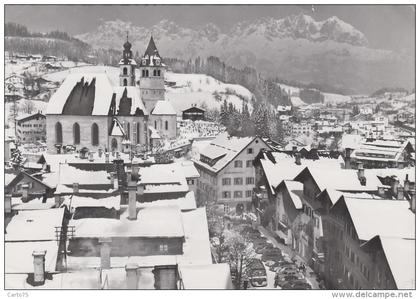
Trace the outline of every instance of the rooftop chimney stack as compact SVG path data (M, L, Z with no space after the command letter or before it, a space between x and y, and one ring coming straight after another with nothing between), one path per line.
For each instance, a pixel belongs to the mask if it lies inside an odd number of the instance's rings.
M344 157L345 165L345 169L351 169L350 157L351 153L351 149L349 148L345 148L345 153Z
M298 146L294 145L293 144L292 149L293 154L295 154L297 151L297 147Z
M128 263L125 267L126 273L127 289L137 289L138 283L138 276L137 272L138 268L138 264L134 263Z
M358 165L358 174L357 172L358 178L362 186L365 186L366 185L366 181L365 172L363 167L363 163L359 162Z
M110 245L112 241L111 238L99 238L100 248L101 268L104 269L109 269L111 266L111 247Z
M12 195L10 194L6 194L5 197L5 202L4 206L5 212L6 214L10 214L12 211L11 199Z
M404 191L407 192L409 191L410 187L410 183L408 178L408 174L406 174L406 177L404 183Z
M28 201L29 191L29 185L25 183L25 184L22 185L22 200L23 202L27 202Z
M137 187L137 180L133 180L131 175L131 171L127 174L128 182L127 186L128 192L128 205L129 213L128 218L131 220L136 220L137 218L137 204L136 206L137 201L136 197Z
M98 157L101 158L103 153L103 151L100 147L100 149L98 149Z
M33 255L34 275L34 284L39 285L40 285L44 284L45 280L45 259L46 251L33 251L32 255Z
M78 194L79 192L79 184L77 183L73 183L73 194Z
M295 161L296 165L301 165L301 155L300 153L296 153L295 156Z
M415 189L411 189L409 190L410 200L410 208L415 214L416 210L416 201L415 194L416 196L416 191Z
M400 186L398 186L397 189L397 200L403 200L404 198L404 187Z

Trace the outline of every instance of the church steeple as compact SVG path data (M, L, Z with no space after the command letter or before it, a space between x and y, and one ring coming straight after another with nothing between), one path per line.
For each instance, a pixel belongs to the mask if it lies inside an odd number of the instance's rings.
M132 46L128 39L128 33L127 31L126 41L123 45L123 53L122 58L119 63L120 67L120 86L135 86L135 71L136 63L134 59L132 57L132 52L131 48Z
M149 56L155 55L159 56L159 54L155 43L152 35L151 35L148 46L145 52L144 56L148 55Z

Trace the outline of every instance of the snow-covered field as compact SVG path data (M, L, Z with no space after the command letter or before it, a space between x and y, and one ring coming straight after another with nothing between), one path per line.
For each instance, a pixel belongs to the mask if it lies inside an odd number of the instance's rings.
M45 113L47 105L47 103L42 101L30 100L25 99L21 99L17 101L18 112L17 115L18 117L28 113L25 112L25 107L27 107L29 101L30 103L31 101L34 106L33 111L34 114L38 111L44 112ZM15 124L9 122L8 120L10 116L13 103L7 102L9 103L5 103L5 118L4 120L7 125L12 126Z
M350 96L343 95L339 94L327 93L323 93L324 97L324 103L327 104L327 103L334 104L340 103L349 102L352 100Z

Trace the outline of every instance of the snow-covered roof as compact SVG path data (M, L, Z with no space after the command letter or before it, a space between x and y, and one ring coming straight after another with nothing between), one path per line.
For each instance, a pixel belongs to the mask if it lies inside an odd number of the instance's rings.
M398 289L415 289L415 259L416 255L415 246L415 239L397 238L391 238L387 237L379 236L382 246L385 255L387 260L395 282Z
M232 137L227 134L229 133L222 133L213 140L210 144L200 151L200 154L207 157L211 159L215 159L219 158L214 165L210 165L197 159L194 159L194 162L198 165L202 166L214 172L218 172L224 168L228 164L233 161L233 159L253 141L258 138L261 142L265 142L261 138L257 137Z
M116 102L117 111L119 106L125 90L127 91L127 97L132 99L131 106L130 115L135 115L137 109L139 109L144 112L142 113L145 115L149 114L144 105L140 95L140 90L138 87L134 86L116 86L118 87L114 87L114 90Z
M284 183L288 191L294 205L296 209L302 209L303 188L303 184L299 182L295 181L293 181L285 180Z
M56 267L58 252L58 245L57 241L40 241L36 242L4 242L5 254L5 273L21 273L25 274L34 272L34 258L32 254L35 251L46 251L45 258L45 271L52 273L56 271Z
M183 286L185 290L192 289L233 289L233 288L229 264L221 264L193 265L181 265L179 268L180 278L182 281Z
M75 209L79 207L104 207L108 209L112 209L113 207L116 211L120 210L121 195L113 195L106 197L98 198L94 198L87 196L88 197L73 195L69 196L66 196L61 206L67 206L68 208Z
M140 167L139 172L141 179L138 183L145 186L145 193L161 193L184 192L188 192L188 187L185 174L180 164L176 163L172 163L170 164L153 164L149 166L144 167Z
M175 205L179 207L181 211L193 210L197 208L194 191L190 191L184 196L174 199L165 199L155 200L150 202L138 203L137 201L137 207L141 208L151 206L164 206Z
M415 214L410 210L408 201L390 200L366 199L348 198L344 197L344 200L356 230L359 239L367 241L377 235L388 237L411 238L415 238Z
M111 237L184 237L184 231L180 209L177 205L169 206L151 206L140 208L137 214L137 220L128 220L128 209L120 217L120 219L100 218L84 218L70 221L69 225L75 226L75 238L88 238Z
M37 210L25 211L21 211L12 218L6 229L5 241L39 241L56 240L55 227L59 227L62 225L65 208L58 208L56 209Z
M110 179L110 174L105 170L84 170L72 165L66 164L60 164L59 175L59 184L66 185L72 185L73 183L77 183L81 185L107 185L111 184Z
M62 114L67 101L77 83L81 82L83 79L83 84L91 85L95 79L94 92L93 107L91 115L108 115L109 110L113 94L113 88L106 73L71 73L66 78L62 84L52 96L49 101L46 114Z
M408 180L411 182L415 182L415 167L411 167L407 168L400 169L396 168L389 168L369 169L365 169L365 173L367 172L371 172L375 174L377 176L382 178L395 176L399 181L402 185L405 180L407 175L408 175Z
M183 162L179 162L179 163L181 166L186 178L196 178L200 176L192 161L181 161Z
M172 105L169 101L165 101L163 100L161 101L157 101L155 106L151 114L156 115L176 115L176 111L174 109Z
M55 199L53 198L47 198L45 203L44 200L43 196L32 199L28 202L24 202L21 197L12 197L11 201L12 203L12 210L16 211L31 210L40 210L49 209L55 206Z
M128 64L131 65L137 65L136 61L133 59L128 59ZM124 59L121 59L119 63L117 64L122 65L126 65L126 62L125 64Z

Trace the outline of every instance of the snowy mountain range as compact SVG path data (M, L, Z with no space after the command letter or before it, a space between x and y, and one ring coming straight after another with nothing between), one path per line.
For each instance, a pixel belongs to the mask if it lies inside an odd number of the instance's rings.
M203 57L217 56L229 64L237 67L250 66L265 74L287 80L293 80L305 83L327 84L351 92L363 92L368 93L385 86L410 88L414 87L414 58L404 53L398 53L387 50L369 48L368 40L360 31L336 17L332 17L318 22L308 15L300 14L279 19L264 18L253 21L241 22L232 27L228 32L223 32L214 24L208 24L201 28L193 29L180 26L172 21L164 20L149 28L141 27L119 20L105 22L93 31L75 36L96 48L104 48L121 49L128 30L134 50L143 53L152 33L162 56L170 58L190 59L199 56Z

